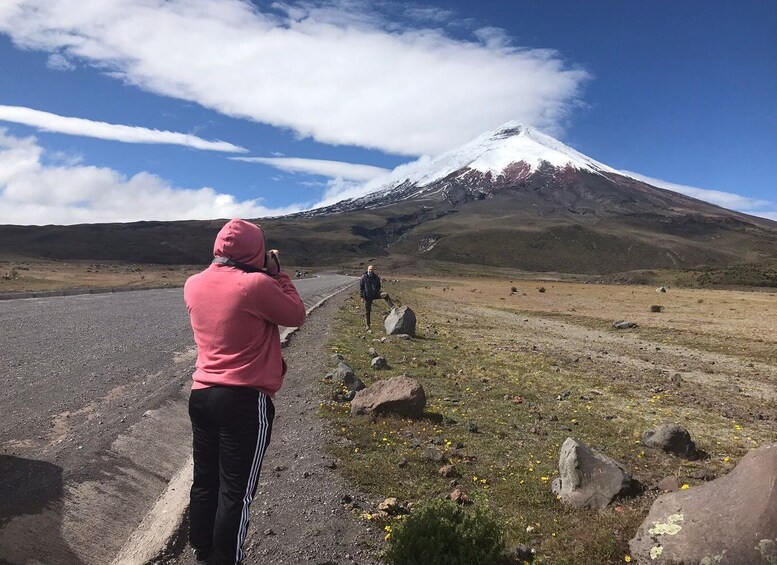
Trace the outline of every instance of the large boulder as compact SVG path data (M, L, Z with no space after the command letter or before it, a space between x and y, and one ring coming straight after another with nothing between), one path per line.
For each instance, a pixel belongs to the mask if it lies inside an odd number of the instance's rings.
M569 437L562 445L559 458L559 477L552 482L552 490L565 503L577 508L587 507L594 508L604 508L617 497L637 494L642 487L622 464L604 455Z
M656 428L648 430L643 433L642 440L643 444L648 447L661 449L668 452L683 458L690 459L698 459L699 453L687 429L675 423L659 424Z
M411 336L415 336L416 324L416 316L412 309L406 306L393 308L384 321L384 326L386 333L390 335L401 334L406 334Z
M426 396L423 388L417 380L403 375L386 380L378 381L367 388L357 393L351 404L351 415L363 415L392 413L403 416L414 417L420 417L423 413L426 403Z
M749 452L729 474L710 482L688 489L660 496L654 503L647 517L629 544L631 554L640 563L671 564L686 563L690 564L751 565L772 565L777 563L777 442Z

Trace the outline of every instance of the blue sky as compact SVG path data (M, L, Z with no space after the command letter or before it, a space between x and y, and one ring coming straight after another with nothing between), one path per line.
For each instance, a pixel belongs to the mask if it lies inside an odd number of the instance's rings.
M777 40L774 33L777 4L771 1L642 2L525 0L490 2L404 3L345 0L281 3L211 0L0 0L0 223L38 224L277 215L359 193L362 185L385 169L448 150L508 121L517 120L548 133L599 162L649 178L651 182L749 213L777 219Z

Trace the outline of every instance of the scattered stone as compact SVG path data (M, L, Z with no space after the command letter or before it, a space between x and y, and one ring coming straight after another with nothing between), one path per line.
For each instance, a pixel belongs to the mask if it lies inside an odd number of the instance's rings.
M655 488L664 492L672 492L680 490L683 484L679 477L673 476L668 476L656 484Z
M377 356L372 359L371 363L371 367L376 370L385 370L389 368L387 361L383 356Z
M427 447L424 451L423 455L424 459L434 462L440 463L445 461L445 457L444 453L440 450L433 447Z
M474 422L468 422L467 425L467 430L472 433L478 433L479 429L477 424Z
M749 452L729 474L710 482L688 489L659 496L635 536L629 543L630 553L636 562L661 564L680 563L709 564L769 564L777 562L777 491L777 442Z
M392 516L397 515L404 513L400 504L397 498L393 497L389 497L379 504L378 507L379 511L383 511Z
M527 562L531 563L534 558L534 554L533 550L526 545L520 544L514 548L510 551L510 555L511 559L516 560L520 564Z
M333 379L346 385L350 391L357 391L366 388L366 386L355 374L352 368L344 362L339 362L337 368L333 371L332 376Z
M339 382L343 382L345 378L356 375L353 369L343 361L339 361L336 369L332 373L332 377Z
M377 351L374 347L370 347L368 351L372 359L373 358L380 356L379 355Z
M331 356L332 363L335 365L345 360L344 356L338 353L336 353Z
M277 534L271 529L267 529L265 530L264 531L264 535L269 536L273 536Z
M426 403L426 396L423 388L418 381L405 375L401 375L387 380L379 381L367 388L358 392L351 405L351 415L360 415L392 413L403 416L414 417L420 417L423 413Z
M683 382L683 379L680 373L676 373L670 377L670 383L674 386L680 388Z
M466 505L471 504L471 501L468 495L464 493L461 489L455 488L449 495L449 499L457 503L457 504Z
M439 475L445 478L453 478L459 476L458 472L455 467L456 466L450 465L443 465L438 471Z
M656 289L656 292L661 293L666 293L667 291L666 287L662 286Z
M693 471L689 473L689 477L699 480L708 481L714 480L717 476L711 471L708 469L702 468Z
M638 327L636 323L628 321L622 320L618 320L612 323L613 328L618 329L628 329Z
M403 333L401 334L396 334L396 337L400 339L407 340L412 339L412 336L408 334Z
M509 401L513 404L522 404L526 401L525 400L522 396L513 396Z
M559 477L552 482L552 490L563 502L577 508L587 507L594 508L604 508L617 497L634 495L641 491L641 485L622 464L594 450L568 436L561 448L559 458Z
M642 441L645 446L653 448L658 448L683 458L690 459L696 459L700 456L695 445L691 438L689 432L683 427L675 423L662 424L653 429L645 431L642 437Z
M415 336L416 324L416 317L414 312L408 306L404 306L397 308L393 308L384 321L384 326L386 333L390 335L401 334L406 334L411 336Z
M571 395L571 390L566 390L556 396L556 400L561 401L568 399Z
M401 468L406 468L409 463L409 461L405 458L403 458L398 461L397 466Z

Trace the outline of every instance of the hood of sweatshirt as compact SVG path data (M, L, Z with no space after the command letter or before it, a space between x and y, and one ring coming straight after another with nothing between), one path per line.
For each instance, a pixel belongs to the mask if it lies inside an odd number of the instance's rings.
M213 253L215 257L223 257L232 259L259 269L264 268L265 258L265 244L263 232L259 226L241 219L233 219L226 223L216 236Z

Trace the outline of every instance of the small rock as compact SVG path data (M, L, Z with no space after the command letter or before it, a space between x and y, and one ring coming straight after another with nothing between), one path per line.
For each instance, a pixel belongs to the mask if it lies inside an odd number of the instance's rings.
M385 370L389 368L389 366L385 358L381 356L377 356L372 359L371 363L371 367L376 370Z
M679 477L673 476L668 476L656 484L656 488L664 492L672 492L680 490L683 484Z
M612 327L616 329L626 329L638 327L636 323L628 321L622 320L618 320L612 323Z
M445 478L450 478L457 477L458 473L454 465L444 465L438 470L438 474Z
M468 422L467 425L467 430L472 433L478 433L479 429L477 424L474 422Z
M708 481L715 480L716 476L713 472L705 468L701 468L693 471L689 473L689 477L699 480Z
M642 438L643 445L653 448L658 448L683 458L690 459L696 459L700 456L695 445L692 440L688 431L683 427L675 423L662 424L653 429L644 432Z
M446 459L444 453L440 450L433 447L427 447L424 451L423 455L424 459L426 459L435 462L442 462Z
M398 499L394 497L389 497L379 504L378 507L379 510L385 512L390 515L397 515L401 513L401 511Z
M344 356L338 353L336 353L331 356L332 364L336 365L341 362L344 361Z
M534 558L534 554L533 550L526 545L520 544L513 548L510 554L511 558L517 560L517 563L522 564L525 562L531 563Z
M471 504L471 501L468 495L464 493L461 489L456 488L449 494L448 498L458 504L465 505Z

